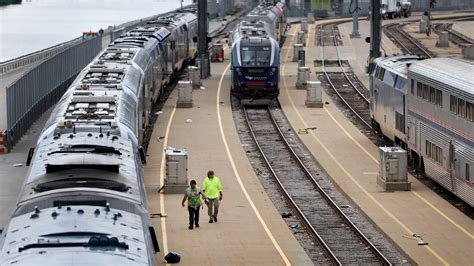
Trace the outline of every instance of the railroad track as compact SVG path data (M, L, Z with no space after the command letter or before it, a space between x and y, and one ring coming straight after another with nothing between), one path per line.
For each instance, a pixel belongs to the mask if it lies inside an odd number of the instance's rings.
M409 54L414 54L420 57L425 58L431 58L437 56L426 48L418 41L411 36L401 28L405 25L398 23L394 23L384 26L383 27L384 33L394 42L399 46L404 53Z
M470 45L474 44L474 40L452 29L452 23L437 23L433 25L433 30L438 34L440 34L440 32L445 31L449 32L449 40L456 44L457 45Z
M273 110L266 108L250 108L242 107L247 125L252 138L266 165L289 203L295 211L304 225L310 232L325 251L328 262L339 265L346 264L356 264L360 265L373 264L391 265L391 263L377 248L351 221L348 217L332 199L329 192L324 189L312 175L290 144L272 114Z
M345 71L343 64L340 58L339 49L339 41L337 37L336 26L335 24L330 24L319 28L321 53L321 62L324 75L329 85L336 95L362 123L370 129L372 129L370 116L369 101L367 94L367 89L363 90L362 86L352 74L348 75ZM325 61L324 47L329 44L332 44L336 50L338 64L342 72L332 72L330 73L326 70ZM325 34L325 32L329 32L329 34Z

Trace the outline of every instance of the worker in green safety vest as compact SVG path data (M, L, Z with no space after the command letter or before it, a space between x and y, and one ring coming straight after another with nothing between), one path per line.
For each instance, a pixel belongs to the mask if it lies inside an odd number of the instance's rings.
M222 189L220 179L216 176L214 176L214 172L211 170L207 172L207 176L204 180L203 185L203 193L206 200L206 204L208 207L209 223L217 222L217 216L219 208L220 202L222 199Z
M195 228L199 227L199 210L201 206L201 201L200 197L202 196L201 190L200 188L196 186L196 182L195 180L191 180L190 182L190 186L186 189L182 200L182 206L185 207L185 203L187 199L187 201L189 216L189 229L192 230L194 225L197 227Z

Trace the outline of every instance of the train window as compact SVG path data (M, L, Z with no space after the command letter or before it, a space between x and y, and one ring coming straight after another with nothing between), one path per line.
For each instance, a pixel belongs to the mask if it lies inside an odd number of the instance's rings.
M438 163L442 165L443 157L443 155L442 148L434 144L427 140L426 139L425 146L425 152L427 156L427 157L432 159Z
M427 140L426 139L425 146L425 152L428 157L431 158L431 143Z
M418 97L422 98L423 92L421 91L423 91L422 87L422 83L418 82L417 83L417 97Z
M429 87L430 93L429 102L434 103L435 103L436 99L436 95L435 88L431 87Z
M375 69L375 65L374 63L370 63L368 67L368 71L369 75L373 74L373 73Z
M383 80L384 75L385 73L385 69L383 68L381 68L381 71L379 73L379 77L377 77L381 80Z
M395 85L396 74L393 73L389 71L388 71L384 74L383 79L384 83L385 83L391 86L392 87L396 86Z
M415 92L414 80L411 80L411 95L415 95L414 90Z
M270 49L268 48L264 48L264 49L260 51L256 51L256 65L259 66L269 66L270 64Z
M437 89L435 89L436 93L436 95L435 104L441 107L443 106L442 101L442 91Z
M395 111L395 115L396 129L401 132L404 133L405 133L404 116L405 115L399 114L401 113Z
M453 113L457 114L457 97L456 97L452 95L450 97L450 111Z
M465 101L462 99L458 99L458 115L459 115L464 118L465 116L466 118Z
M270 60L271 52L270 47L243 47L241 51L241 55L242 65L245 66L269 66L270 64Z
M429 100L429 86L425 84L421 85L423 86L423 99L430 101Z
M404 92L405 87L406 83L407 80L404 78L400 76L397 76L395 83L395 88L400 91Z
M465 172L466 176L465 176L467 181L470 181L470 166L467 162L466 165L466 170Z
M436 146L437 154L437 155L435 159L438 163L442 165L443 158L442 149L440 147Z
M469 121L473 122L474 120L474 104L470 102L466 102L466 119Z

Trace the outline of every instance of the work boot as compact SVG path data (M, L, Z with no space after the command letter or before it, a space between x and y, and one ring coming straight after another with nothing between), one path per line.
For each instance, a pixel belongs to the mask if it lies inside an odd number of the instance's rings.
M193 229L193 225L189 225L188 229L189 228L191 231Z
M209 222L209 223L213 223L214 221L212 217L210 217Z
M214 216L214 222L215 222L219 221L217 220L217 216Z
M198 228L199 226L200 228L199 223L195 223L195 227Z

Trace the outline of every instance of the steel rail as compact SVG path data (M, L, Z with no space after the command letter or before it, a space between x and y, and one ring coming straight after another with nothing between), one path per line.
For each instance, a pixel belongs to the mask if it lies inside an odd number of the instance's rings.
M388 25L384 26L385 32L389 37L401 47L405 52L413 54L427 58L431 58L435 56L433 53L428 50L411 36L403 30L399 28L403 25L399 23L393 23ZM402 37L416 47L421 53L413 51L413 49L402 43L402 41L394 35L394 31L401 35Z
M300 168L317 189L326 201L356 234L380 261L384 265L392 265L391 263L375 246L357 227L344 213L341 208L337 205L319 184L307 168L291 146L283 134L270 109L267 108L267 113L273 125L285 146L295 160L297 161ZM319 240L323 243L325 242L315 230L299 207L295 203L291 196L286 190L284 186L275 172L257 140L255 133L248 118L247 111L243 106L246 121L253 139L258 149L281 189L292 204L298 211L299 214L312 230L315 235L317 235ZM324 248L337 259L337 258L327 245L324 244Z
M337 24L333 24L332 31L333 35L333 39L334 45L336 49L337 58L339 66L340 66L341 70L344 75L346 79L351 85L354 90L358 93L361 98L363 98L366 103L369 103L369 98L368 100L365 96L357 87L349 78L347 74L344 69L340 55L338 41L337 42L335 27L333 27Z
M325 75L330 85L333 90L344 103L359 119L365 125L370 129L372 129L372 125L361 116L347 101L339 92L329 76L328 72L326 71L325 62L324 51L324 47L323 26L321 26L320 29L321 46L320 51L322 68ZM354 89L354 83L353 85L351 81L350 83L353 87ZM339 55L338 53L338 58L340 62L340 60ZM346 75L344 77L348 78ZM356 91L360 92L356 89Z
M453 29L452 28L452 23L438 23L433 25L433 29L438 35L443 31L445 31L449 33L449 40L459 46L465 45L469 45L474 44L474 40L464 35Z
M311 223L304 214L292 197L285 188L280 179L274 170L271 164L258 141L248 116L246 107L242 106L246 123L250 131L250 133L255 144L266 164L272 175L283 193L288 201L297 212L298 215L305 225L307 229L311 232L327 253L332 262L338 265L342 265L342 264L324 240L318 233Z

